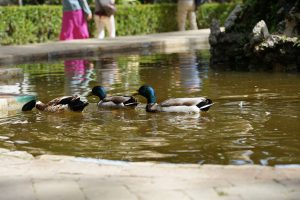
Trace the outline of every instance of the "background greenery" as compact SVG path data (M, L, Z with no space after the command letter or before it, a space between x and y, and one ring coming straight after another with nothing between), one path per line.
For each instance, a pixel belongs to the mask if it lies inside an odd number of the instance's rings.
M15 5L19 4L24 5L41 5L45 4L52 5L59 5L61 4L61 0L0 0L0 5ZM178 1L176 0L115 0L116 4L129 4L127 3L134 4L144 4L163 3L175 3ZM242 0L207 0L204 2L209 3L214 3L212 2L222 3L226 3L224 2L231 3L241 3L244 1ZM94 4L94 0L88 0L86 1L90 4Z
M57 40L61 27L62 8L60 6L38 5L40 6L16 6L0 7L0 45L6 45L17 44L36 43ZM163 32L176 31L177 29L176 15L177 9L176 4L139 4L135 5L117 5L117 12L115 16L116 22L117 34L118 36L156 33ZM212 3L202 5L197 11L197 16L199 28L208 28L212 19L216 18L223 22L235 5L233 4L224 4ZM92 20L89 24L90 33L94 33L94 25Z

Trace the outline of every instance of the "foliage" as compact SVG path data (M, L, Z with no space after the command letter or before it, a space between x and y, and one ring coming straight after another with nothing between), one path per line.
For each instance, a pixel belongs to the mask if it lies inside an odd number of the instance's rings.
M0 14L1 18L0 25L0 40L2 45L14 44L35 43L42 42L50 40L55 40L58 36L60 30L61 22L61 7L53 6L38 6L14 7L8 6L10 7L0 7Z
M61 0L23 0L23 5L40 5L44 4L51 5L59 5L61 4ZM91 3L94 1L92 0L86 0L90 3Z
M289 11L298 0L289 0L275 1L277 2L271 1L251 0L247 0L243 6L244 11L242 15L236 23L234 28L236 32L250 32L256 24L258 21L263 20L265 21L267 25L269 30L271 33L276 31L278 23L283 20L288 11Z
M142 3L141 2L137 0L115 0L115 3L118 5L134 5Z
M51 6L43 5L41 6L26 6L18 7L16 6L0 7L0 45L35 43L57 40L60 32L61 26L62 10L61 6ZM130 5L127 4L123 5L117 5L117 12L115 16L117 32L117 36L144 34L148 34L162 32L176 31L177 27L176 16L177 8L176 4L146 4ZM197 10L199 28L208 28L212 19L216 18L224 21L227 16L234 6L233 4L205 4ZM93 19L89 24L90 32L94 33L94 25Z
M152 5L144 5L128 6L130 5L119 6L115 19L116 19L117 35L121 36L128 35L146 34L153 33L162 32L175 31L177 26L174 14L176 8L173 4L169 4L161 5L154 4Z
M210 27L210 24L211 22L214 18L220 20L221 24L223 24L227 17L234 8L237 5L233 4L224 4L213 3L209 4L204 4L198 8L197 15L198 23L199 27Z

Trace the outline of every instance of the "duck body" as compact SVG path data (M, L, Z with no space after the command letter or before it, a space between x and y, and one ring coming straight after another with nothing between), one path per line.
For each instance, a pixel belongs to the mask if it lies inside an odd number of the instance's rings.
M111 97L107 97L100 101L97 105L101 107L115 107L119 108L135 106L138 104L136 100L136 99L131 96L109 96Z
M203 97L185 98L174 98L166 100L160 103L160 104L156 103L156 98L154 90L151 86L144 85L138 90L138 94L144 96L147 100L146 112L167 112L188 113L198 113L201 111L208 111L212 104L212 100Z
M36 101L34 100L24 105L22 110L25 111L31 110L35 107L37 110L54 113L59 113L67 111L76 112L82 112L84 109L88 104L88 103L81 100L80 101L80 97L76 96L62 96L64 97L59 97L52 100L47 103L44 103L40 101Z
M134 97L130 96L120 96L122 95L116 96L109 96L107 97L104 87L100 86L95 86L89 96L93 95L99 97L100 100L97 105L100 107L113 108L117 108L134 107L138 105L138 104L137 100Z

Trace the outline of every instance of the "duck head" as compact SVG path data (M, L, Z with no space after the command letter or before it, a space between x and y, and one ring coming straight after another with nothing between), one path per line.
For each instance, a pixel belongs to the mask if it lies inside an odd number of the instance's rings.
M91 92L88 96L92 96L92 95L96 96L100 98L100 100L103 100L106 96L106 92L104 88L105 87L100 86L97 86L93 87L93 88Z
M147 99L147 103L149 104L153 104L156 103L156 97L154 89L150 86L148 85L144 85L140 87L137 92L138 92L138 94L146 98Z

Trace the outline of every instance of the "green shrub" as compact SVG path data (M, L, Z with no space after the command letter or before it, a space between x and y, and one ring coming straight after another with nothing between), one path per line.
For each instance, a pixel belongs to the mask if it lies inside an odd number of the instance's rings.
M150 5L143 5L129 6L131 5L118 6L116 16L115 15L116 23L117 35L121 36L128 35L148 34L153 33L166 32L171 31L175 31L177 26L176 21L176 7L172 4L159 5L157 4Z
M210 27L210 24L213 18L220 20L221 24L223 24L227 17L234 8L237 5L235 4L224 4L212 3L210 4L204 4L201 6L200 7L197 12L197 19L199 27L204 28Z
M28 6L18 7L16 6L0 7L0 45L35 43L57 40L60 32L61 26L62 10L61 6L45 6ZM137 5L117 5L117 12L115 16L117 33L118 36L133 35L147 34L163 32L176 31L177 27L176 17L177 9L176 4L141 4ZM199 28L208 28L212 19L216 18L223 22L234 6L233 4L204 4L197 10ZM89 24L89 28L91 33L95 32L93 19Z
M0 22L0 39L1 45L18 44L32 43L36 43L43 42L51 40L56 40L59 34L61 25L61 7L57 6L35 6L17 7L13 6L11 7L0 7L0 15L2 20Z

